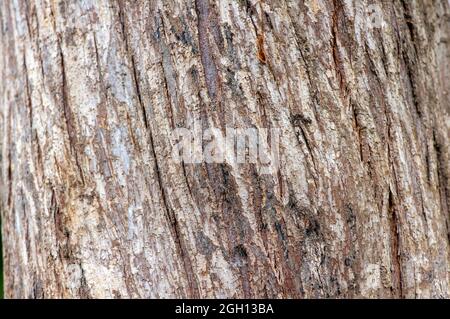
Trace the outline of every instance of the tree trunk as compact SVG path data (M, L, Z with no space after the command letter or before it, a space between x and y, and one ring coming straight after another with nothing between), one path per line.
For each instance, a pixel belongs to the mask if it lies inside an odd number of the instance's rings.
M139 1L55 0L4 0L0 2L1 35L0 54L1 209L6 297L28 298L77 297L87 298L240 297L296 298L388 297L450 297L449 206L450 202L449 159L450 60L449 55L449 2L440 0L264 0L143 0ZM177 161L174 155L178 127L192 131L216 128L224 134L228 128L278 132L278 140L258 136L258 144L270 147L270 170L263 160L238 162L226 157L221 161ZM218 142L219 148L232 155L235 145L228 149ZM212 141L202 136L201 147Z

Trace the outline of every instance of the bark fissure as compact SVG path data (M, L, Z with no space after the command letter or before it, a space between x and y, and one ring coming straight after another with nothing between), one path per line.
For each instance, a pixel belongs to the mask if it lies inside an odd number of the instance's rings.
M140 108L142 111L143 121L146 128L148 131L149 127L147 113L143 100L139 83L139 79L134 55L129 46L128 39L127 28L125 19L121 2L119 0L119 19L121 26L123 39L125 44L126 51L130 60L131 64L132 76Z
M29 113L29 120L31 133L32 135L33 127L33 112L32 101L30 83L28 72L28 68L26 62L26 58L24 55L23 62L24 71L25 79L26 99L26 103Z
M209 22L210 9L208 0L195 0L195 5L197 14L198 28L198 39L202 65L204 71L205 81L209 96L213 103L216 104L220 99L220 80L214 56L210 44L209 38L210 20Z
M397 212L395 207L394 196L391 190L389 190L388 203L388 210L391 232L391 254L393 262L393 283L394 281L393 292L395 297L404 297L402 289L402 267L400 245L400 236L398 226L399 221L397 216Z
M84 178L83 169L79 161L77 149L77 139L76 134L77 130L75 124L75 120L71 109L69 103L68 98L66 72L64 58L60 42L62 40L59 40L58 45L59 57L60 61L61 79L61 100L65 123L69 140L69 147L73 155L78 172L81 179L82 184L85 184Z
M342 3L338 0L333 0L333 7L331 31L332 37L332 42L331 44L333 60L338 80L340 93L343 94L345 93L345 73L343 73L342 68L343 68L339 51L339 29L340 31L339 25L340 15L342 8Z

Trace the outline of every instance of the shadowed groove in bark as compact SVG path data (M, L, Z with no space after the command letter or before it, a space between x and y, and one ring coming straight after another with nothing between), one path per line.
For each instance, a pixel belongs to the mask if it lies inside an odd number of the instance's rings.
M394 268L393 274L393 278L394 286L392 287L394 296L397 297L404 297L402 290L402 276L401 253L399 247L401 243L400 238L398 226L399 221L398 219L393 196L392 191L389 191L388 205L388 212L390 220L391 228L391 247L393 263L392 267Z
M126 23L123 13L122 3L120 0L118 5L119 11L119 20L121 25L122 31L123 40L125 44L126 51L128 55L130 60L133 78L135 88L140 107L142 111L143 121L145 126L148 131L149 129L147 115L145 106L143 102L139 81L138 73L133 52L131 52L128 42L128 37ZM95 39L95 47L97 53L97 45Z
M61 78L61 100L67 132L69 140L69 146L75 160L76 165L79 172L79 176L81 180L82 184L85 184L83 172L82 168L79 161L77 147L77 138L76 133L75 120L71 109L69 104L67 88L67 83L65 65L64 58L61 46L61 38L58 43L60 64Z
M210 8L208 0L195 0L195 5L197 14L198 28L198 38L199 46L206 84L210 98L215 103L217 103L220 96L220 81L215 60L212 53L209 39L210 25Z

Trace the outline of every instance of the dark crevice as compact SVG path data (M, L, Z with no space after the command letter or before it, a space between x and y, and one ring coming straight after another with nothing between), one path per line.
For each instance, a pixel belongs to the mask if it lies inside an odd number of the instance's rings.
M139 83L137 70L135 62L134 57L135 56L131 55L131 62L133 74L134 84L135 82L136 91L140 107L141 107L144 123L147 130L149 126L148 121L147 114L145 106L143 102L141 91Z
M61 39L59 39L58 44L58 49L60 61L61 79L61 88L63 112L64 116L69 139L70 148L74 157L77 168L83 185L85 184L82 168L79 162L76 146L77 145L76 130L73 115L69 105L68 96L68 91L66 75L66 70L64 57L61 46Z
M208 0L195 0L195 4L198 22L198 35L199 47L201 58L201 62L203 66L206 85L209 97L215 105L219 101L220 89L220 80L219 75L209 40L208 32L210 29L210 16Z
M33 116L33 112L31 94L30 79L29 81L28 66L27 68L25 53L24 55L23 62L25 79L26 97L26 104L29 112L30 130L32 135L33 125L33 120L32 122Z
M312 160L313 161L316 172L317 172L317 168L315 162L313 154L313 152L312 148L310 144L309 138L308 138L306 133L305 130L301 124L299 127L299 128L304 141Z
M447 187L448 183L448 178L449 178L447 174L448 170L448 164L445 160L441 144L440 144L436 135L436 131L433 129L433 144L437 160L437 170L439 187L440 191L441 207L443 212L447 212L446 217L446 222L449 223L450 219L450 215L448 214L449 210L449 205L448 201L449 197L449 191ZM450 229L446 228L448 229L449 242L450 244Z
M426 173L427 181L430 185L431 184L432 166L431 168L430 158L430 154L429 150L428 145L426 145L425 150L425 155Z
M101 64L98 47L97 41L97 37L95 32L93 32L93 38L95 54L96 60L97 68L99 75L99 81L101 84L102 80L102 77Z
M8 117L8 146L9 144L8 151L8 166L7 170L8 190L8 195L7 206L12 209L12 188L13 182L12 161L12 151L13 147L12 140L12 108L9 108Z
M391 269L393 284L392 289L395 297L403 297L402 266L401 260L400 241L400 233L398 228L399 222L393 193L389 189L388 210L388 214L390 226L391 237L391 249L392 269Z
M418 94L417 79L419 75L417 71L417 49L415 31L416 33L411 12L412 10L410 1L400 0L403 10L404 19L408 32L409 40L410 44L406 48L402 46L402 52L401 56L403 59L406 70L406 74L410 88L413 105L420 119L423 113L420 107L419 95ZM404 44L407 38L403 39Z
M358 140L359 150L360 160L363 164L364 160L363 143L362 145L363 138L361 132L362 132L362 128L358 120L358 115L356 106L352 103L353 116L355 125L355 129L357 134Z
M139 105L142 111L142 114L145 127L148 129L149 127L146 109L143 100L139 83L139 79L136 65L134 55L129 45L127 35L127 28L121 2L119 2L118 9L119 21L121 25L121 30L123 39L125 46L126 51L131 63L132 76L138 99Z
M85 272L82 266L82 264L83 263L79 262L79 266L81 270L81 274L79 290L79 297L82 299L87 299L91 298L90 291L90 290L87 284Z
M54 189L52 189L51 197L50 202L50 211L53 215L53 219L55 230L55 234L56 244L58 248L58 253L61 260L69 258L69 252L67 244L68 238L68 234L65 229L62 213L59 207L58 201L56 197L56 193Z
M164 65L165 64L161 64L161 68L162 68L164 74L163 78L164 84L164 91L165 91L168 104L169 116L169 120L172 127L173 128L175 128L174 120L173 109L172 101L169 89L169 86L166 75L166 71Z
M194 199L194 197L191 188L190 183L188 178L186 169L186 165L183 160L183 162L181 163L184 179L185 177L186 184L189 194L192 199Z
M399 225L401 225L399 218L395 196L390 187L389 189L388 200L388 218L390 230L391 251L392 269L391 267L392 280L392 284L391 288L393 296L394 297L404 298L403 279L402 268L400 240L400 234ZM391 135L391 120L386 105L384 110L387 128L387 154L390 165L390 169L395 185L397 195L398 193L398 181L394 163L393 161L394 155L391 151L391 141L393 141L393 137Z
M293 126L297 136L298 139L300 134L302 138L308 151L309 156L311 159L316 174L318 172L318 168L314 157L313 148L306 132L304 125L309 123L310 119L308 119L300 115L301 119L300 120L298 119L299 115L291 117L291 123ZM316 180L314 177L314 181Z
M409 33L412 43L414 43L415 39L415 28L412 17L411 12L411 1L409 0L400 0L401 4L402 4L405 22L408 29Z
M448 243L450 243L450 230L448 217L445 221L446 224L447 236Z
M30 38L32 37L32 32L30 20L30 12L29 5L28 1L24 1L25 10L25 19L27 26L27 31Z
M342 4L338 3L338 0L333 0L333 7L334 5L332 16L331 32L332 36L332 54L336 73L338 78L339 84L339 89L341 94L345 94L345 75L343 71L343 68L339 52L338 37L339 36L338 31L340 30L339 21L339 15L342 8Z
M386 78L389 74L389 69L387 57L385 45L386 44L382 41L380 41L380 44L382 52L381 60L383 65L383 67L385 74ZM379 82L380 80L378 76ZM367 43L366 44L367 46Z
M36 132L35 131L35 136L34 140L36 141L35 145L36 145L37 154L36 159L38 164L39 170L43 175L45 171L44 169L43 156L43 155L40 143L39 138Z
M406 54L406 52L403 52L403 58L405 65L406 70L406 74L408 81L408 83L411 89L409 92L411 93L412 101L417 114L418 114L419 118L423 117L422 116L422 111L420 107L419 100L418 101L416 74L413 70L415 63L411 61L410 60Z
M307 155L301 146L301 149L305 157L310 157L312 164L313 172L310 173L314 176L313 180L316 190L318 186L317 183L317 178L318 168L313 152L313 148L309 139L306 132L305 125L311 124L311 119L307 118L300 114L296 114L292 116L290 120L292 125L299 144L300 145L302 144L301 140L302 138L307 149Z

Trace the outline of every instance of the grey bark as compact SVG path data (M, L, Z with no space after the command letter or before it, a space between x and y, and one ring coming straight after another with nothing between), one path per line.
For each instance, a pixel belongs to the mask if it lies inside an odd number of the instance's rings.
M77 298L262 297L324 298L329 297L448 298L450 294L449 269L449 118L450 98L449 1L434 0L355 1L345 0L219 0L124 1L88 0L0 1L1 36L0 41L0 191L6 296L25 298L73 297ZM280 167L274 174L262 174L260 164L182 164L171 161L174 128L191 126L194 118L205 127L280 128ZM381 25L374 24L368 11L370 4L381 9Z

